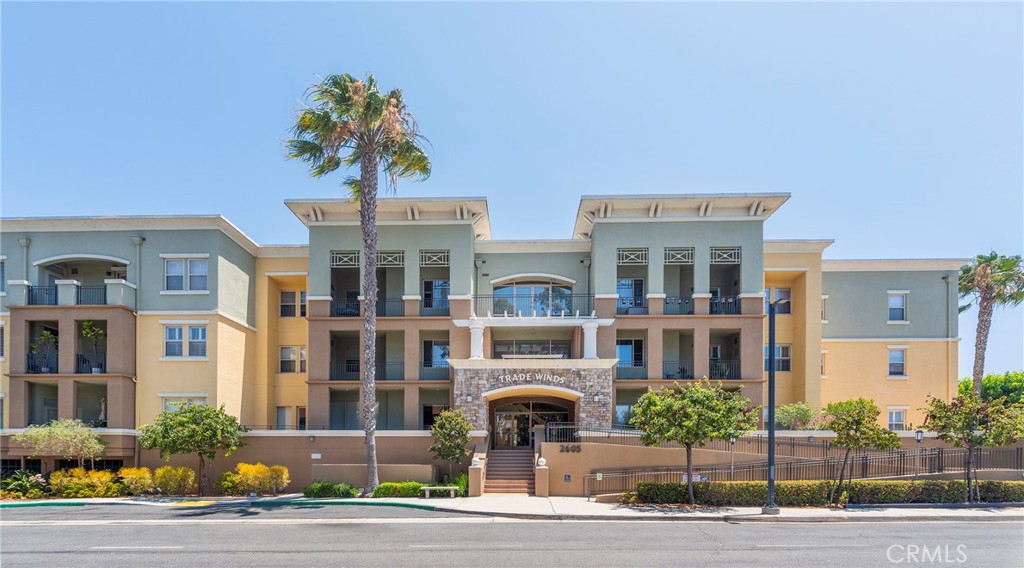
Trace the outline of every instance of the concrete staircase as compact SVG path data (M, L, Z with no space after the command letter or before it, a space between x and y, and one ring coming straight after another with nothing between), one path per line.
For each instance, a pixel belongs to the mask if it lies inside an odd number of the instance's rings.
M484 493L509 493L530 494L534 493L534 454L531 448L510 450L490 450L487 455L486 476L484 488Z

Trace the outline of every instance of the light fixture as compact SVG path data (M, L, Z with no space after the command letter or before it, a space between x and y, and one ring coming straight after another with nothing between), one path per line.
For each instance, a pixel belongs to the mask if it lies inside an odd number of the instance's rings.
M473 398L472 399L472 395L467 395L466 398L466 402L472 402Z
M923 430L919 429L918 428L915 432L915 441L919 443L923 441L924 434Z
M315 442L316 438L316 436L314 435L309 435L309 442Z
M601 395L599 394L595 394L593 398L593 401L596 402L600 402L601 398Z

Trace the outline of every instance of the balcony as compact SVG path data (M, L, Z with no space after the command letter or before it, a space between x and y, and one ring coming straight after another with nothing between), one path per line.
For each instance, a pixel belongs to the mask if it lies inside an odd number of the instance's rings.
M27 356L27 365L26 369L28 374L58 374L58 352L53 352L48 354L30 353Z
M709 378L721 380L733 380L741 378L741 366L739 360L733 360L711 359L709 362Z
M57 286L27 286L27 305L57 305Z
M447 296L428 299L422 299L420 303L420 316L446 316L450 315L450 304Z
M616 378L622 380L643 379L647 379L647 362L627 361L618 361L616 368Z
M694 314L694 305L692 297L686 296L667 296L664 301L664 314L669 315L690 315Z
M713 315L737 315L741 313L741 302L738 297L730 296L723 296L719 297L711 297L709 307L709 313Z
M332 317L360 317L360 304L358 300L332 300L330 315Z
M694 372L693 361L663 361L663 379L690 379L694 378Z
M648 303L646 297L618 297L616 304L616 313L620 315L647 315L649 312Z
M76 354L76 374L99 374L106 373L107 365L107 358L105 353L94 353L90 354Z
M376 315L379 317L403 317L405 314L405 308L404 301L400 298L386 298L377 300Z
M423 365L420 369L419 380L449 380L449 366L446 361L443 363L435 363L429 366Z
M475 313L479 316L542 317L590 317L594 310L594 296L586 294L573 294L542 293L538 294L515 294L477 295L473 297Z
M347 361L349 362L338 363L332 362L330 366L330 380L361 380L360 365L358 361ZM380 362L376 364L376 368L375 379L388 381L397 380L404 380L404 362L399 361L397 362Z

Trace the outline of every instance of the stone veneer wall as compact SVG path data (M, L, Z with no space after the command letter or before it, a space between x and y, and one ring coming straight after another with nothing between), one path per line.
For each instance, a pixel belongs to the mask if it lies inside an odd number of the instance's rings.
M611 427L613 419L613 360L608 360L607 364L593 365L601 360L588 361L586 365L567 366L568 360L546 362L524 360L522 366L511 366L509 361L488 360L482 365L480 360L450 361L454 369L454 383L453 394L454 406L464 412L475 429L488 429L488 401L482 394L492 390L509 387L523 387L524 390L537 387L553 386L579 391L582 395L576 402L576 422L587 427ZM542 393L538 391L533 393L539 396L558 396L556 392ZM521 396L511 389L505 396Z

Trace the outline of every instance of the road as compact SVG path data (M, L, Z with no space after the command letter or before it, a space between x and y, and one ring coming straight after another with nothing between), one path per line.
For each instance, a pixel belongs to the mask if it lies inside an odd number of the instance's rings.
M164 508L136 505L81 506L0 510L0 562L5 567L109 567L170 566L245 567L319 566L510 566L717 566L817 568L825 566L861 567L902 565L1023 566L1024 530L1020 523L837 523L803 524L696 522L572 522L518 521L407 509L355 506L282 507L269 509L238 507L192 508Z

